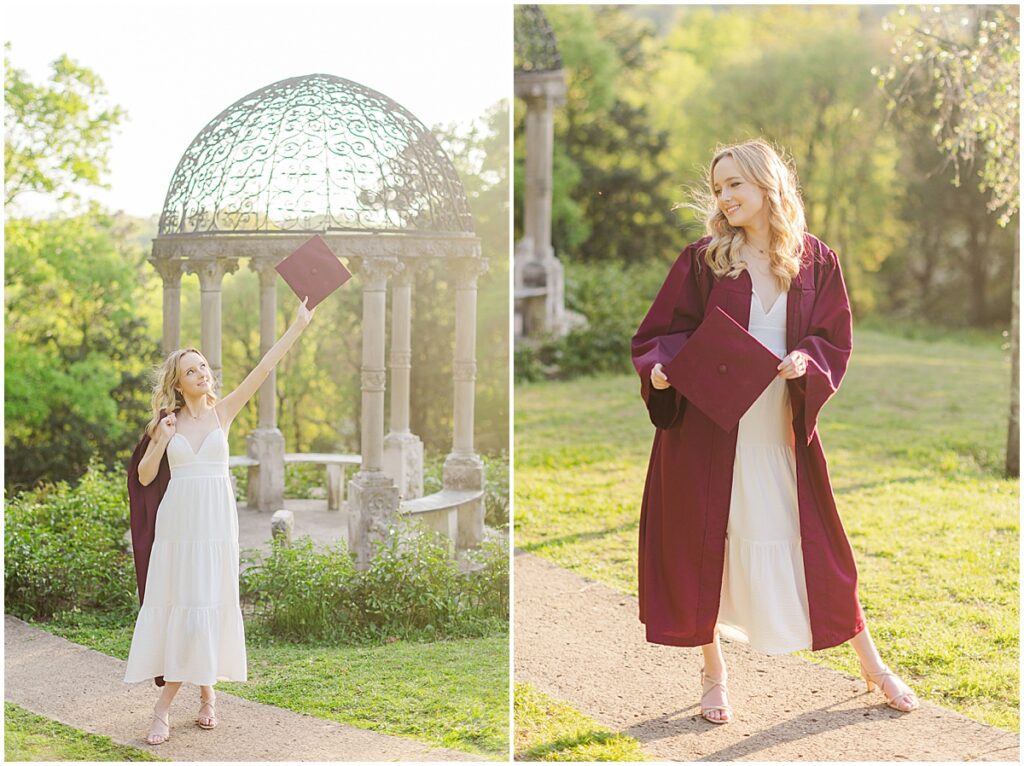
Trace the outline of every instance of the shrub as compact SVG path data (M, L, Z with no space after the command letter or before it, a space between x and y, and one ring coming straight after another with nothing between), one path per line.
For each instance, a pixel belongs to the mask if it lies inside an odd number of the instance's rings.
M572 330L565 337L543 339L519 344L515 358L515 373L517 381L532 381L544 379L565 379L608 372L627 372L631 370L630 341L668 273L670 264L662 260L630 265L610 261L593 263L579 262L566 259L564 263L566 276L566 306L586 317L588 326Z
M125 535L129 527L127 490L122 471L107 471L95 457L76 488L62 481L19 494L5 505L5 610L20 617L44 620L63 610L92 609L107 612L131 611L136 603L135 573L131 555L126 550Z
M343 545L317 551L308 536L288 547L275 540L269 557L246 570L242 577L242 593L258 622L273 636L291 641L378 641L396 637L433 640L443 638L500 634L508 629L508 547L502 542L491 542L469 556L472 568L464 573L450 556L447 540L404 519L391 528L387 538L378 543L368 569L356 571L351 555Z
M253 605L257 617L271 634L283 639L300 641L323 640L335 637L336 617L345 622L348 586L356 570L351 557L344 545L321 553L316 551L310 538L304 537L289 546L280 544L278 537L273 540L271 554L263 561L246 569L240 579L241 597Z

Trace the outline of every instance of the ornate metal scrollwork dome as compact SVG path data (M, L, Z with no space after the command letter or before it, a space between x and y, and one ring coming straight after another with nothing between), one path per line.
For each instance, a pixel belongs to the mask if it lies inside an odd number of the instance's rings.
M314 232L473 233L473 222L465 191L452 163L430 130L406 109L384 95L351 81L323 73L281 80L241 98L206 125L184 153L171 180L160 219L159 236Z
M555 36L542 9L537 5L516 5L514 18L515 60L514 64L516 72L552 72L562 69L562 62Z

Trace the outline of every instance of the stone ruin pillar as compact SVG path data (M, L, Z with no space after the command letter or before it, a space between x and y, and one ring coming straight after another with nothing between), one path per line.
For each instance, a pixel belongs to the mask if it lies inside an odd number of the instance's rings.
M276 423L276 369L271 371L258 392L258 425L246 438L248 456L259 461L259 466L250 470L247 497L249 507L265 511L275 511L284 508L284 438ZM276 310L277 272L272 261L254 258L250 260L249 267L258 274L260 285L260 356L264 356L276 341Z
M180 348L181 286L181 278L183 271L183 261L178 258L161 259L151 258L150 260L161 276L163 287L162 349L165 356Z
M386 537L389 526L398 515L399 492L394 480L383 471L384 451L384 396L386 384L385 345L386 294L388 278L402 270L402 264L395 257L363 257L358 267L363 287L361 400L361 467L349 484L349 547L356 554L357 566L366 568L373 554L373 543Z
M478 258L457 258L453 266L456 274L455 343L453 371L454 393L453 422L453 450L446 458L443 468L443 487L447 490L482 490L484 486L484 468L482 459L474 452L474 417L476 362L475 355L477 286L478 277L486 270L486 262ZM484 528L484 500L482 496L473 502L465 504L458 510L458 533L456 544L459 548L473 547L482 543Z
M423 493L423 445L419 437L410 431L410 407L411 333L411 294L414 281L412 261L404 260L403 269L394 279L392 289L391 380L390 430L384 441L384 470L394 481L403 500L421 497Z
M201 320L200 349L207 360L217 383L217 390L222 391L222 348L221 287L224 275L238 270L238 259L220 258L213 258L207 260L193 261L187 266L188 270L199 275L201 294Z
M565 329L564 273L562 265L555 256L551 241L551 218L554 130L554 107L564 101L565 87L563 72L559 70L536 72L517 72L515 76L515 95L526 102L526 147L523 239L515 245L514 280L517 308L517 333L525 335L561 334Z

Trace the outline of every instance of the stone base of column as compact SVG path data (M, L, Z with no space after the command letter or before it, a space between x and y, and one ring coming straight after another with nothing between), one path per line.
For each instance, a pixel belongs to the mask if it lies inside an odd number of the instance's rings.
M383 471L392 478L398 488L400 499L405 500L423 497L423 445L419 437L411 433L388 433L384 441Z
M479 455L450 453L446 459L443 468L443 485L445 489L460 490L484 490L484 465ZM478 500L461 505L458 512L458 532L456 542L457 548L462 549L479 546L483 541L485 510L483 495Z
M373 543L387 538L389 526L398 519L399 497L398 489L391 477L381 472L359 471L349 483L348 500L349 548L356 554L356 567L363 569L369 565L374 553Z
M273 511L284 507L284 455L285 447L283 435L278 428L258 428L249 434L246 439L248 456L259 461L259 466L250 468L247 495L248 506L263 511Z

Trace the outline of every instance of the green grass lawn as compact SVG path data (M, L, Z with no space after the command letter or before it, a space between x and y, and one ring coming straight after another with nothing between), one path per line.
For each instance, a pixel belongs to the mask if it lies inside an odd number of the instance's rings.
M274 641L247 627L248 682L244 683L219 683L216 688L240 697L347 724L477 754L485 758L507 759L509 743L508 724L509 655L507 635L429 643L398 642L367 646L309 646ZM68 639L121 659L127 659L132 633L132 625L70 627L52 623L37 625Z
M611 732L568 705L556 701L528 684L516 684L514 710L516 724L515 743L515 760L534 761L642 761L646 760L637 740L627 735Z
M4 702L5 761L117 761L165 761L143 750L114 743L109 737L92 735L28 711L14 703Z
M824 410L818 425L840 511L858 563L860 597L873 635L884 659L914 687L919 696L984 722L1019 732L1018 654L1019 482L1002 478L1009 393L1009 356L996 339L916 339L857 329L853 359L842 388ZM640 501L653 433L633 375L518 385L515 400L515 546L628 593L636 594L635 564ZM856 655L846 646L799 655L857 676Z

